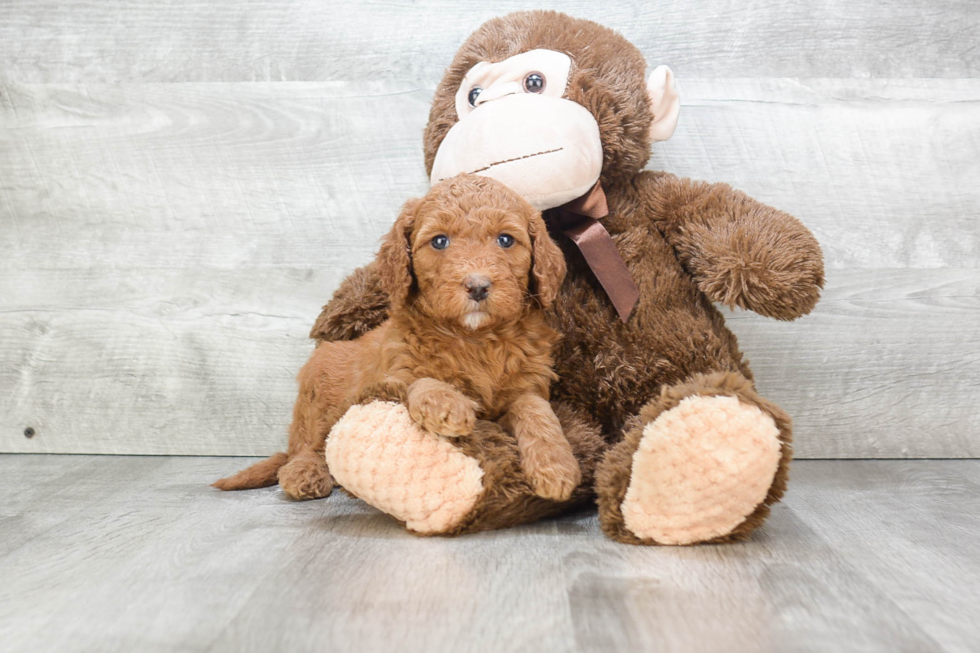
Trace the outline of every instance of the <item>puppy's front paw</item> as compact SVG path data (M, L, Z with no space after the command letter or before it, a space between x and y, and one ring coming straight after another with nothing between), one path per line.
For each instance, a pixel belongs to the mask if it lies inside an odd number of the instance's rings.
M537 449L522 458L521 465L532 487L534 494L542 498L558 501L567 501L581 482L581 471L577 461L569 448L559 447L550 447Z
M476 403L463 395L447 384L431 379L423 379L414 383L409 390L408 408L412 419L430 432L449 437L457 437L470 434L473 430L476 418Z
M424 428L430 432L449 437L457 437L470 434L473 430L476 418L474 407L470 401L461 396L454 396L448 393L435 392L427 394L409 407L411 417Z

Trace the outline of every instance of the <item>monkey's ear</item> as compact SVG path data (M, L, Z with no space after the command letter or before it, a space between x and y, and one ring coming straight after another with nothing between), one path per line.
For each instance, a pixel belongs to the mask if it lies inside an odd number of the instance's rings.
M382 241L376 260L381 285L388 295L393 309L404 305L414 282L411 255L411 236L416 218L416 211L421 199L410 199L405 203L399 216L392 228Z
M566 273L564 254L551 238L539 213L535 211L529 221L529 233L532 244L532 268L531 272L533 285L531 291L536 297L542 308L548 308L554 303Z
M653 119L650 129L650 137L652 142L663 141L671 137L676 127L680 108L679 95L676 88L672 71L667 65L661 65L654 69L650 74L647 80L647 91L652 105Z

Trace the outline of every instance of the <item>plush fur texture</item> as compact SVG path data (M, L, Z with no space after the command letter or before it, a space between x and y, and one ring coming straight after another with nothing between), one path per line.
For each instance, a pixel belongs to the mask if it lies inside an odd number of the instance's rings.
M781 499L787 487L789 464L792 457L792 430L790 418L777 406L759 396L748 379L736 373L697 374L685 383L662 388L658 397L652 400L628 423L623 439L609 449L596 474L596 489L599 500L600 521L605 532L614 539L632 544L657 544L655 540L638 537L625 526L621 508L630 484L633 459L648 426L665 413L678 407L683 400L692 397L731 397L748 406L755 406L771 418L777 429L780 443L780 456L775 473L764 499L745 519L730 532L707 540L716 543L742 540L764 522L770 511L770 506Z
M729 534L764 500L778 466L780 455L779 432L772 419L755 406L742 403L735 397L693 395L644 426L638 448L634 451L628 489L620 507L626 529L641 539L670 544L687 544Z
M453 444L468 456L478 461L484 473L483 479L484 491L472 510L452 528L445 531L442 535L457 535L507 527L556 515L594 500L593 483L595 471L605 448L604 442L597 429L589 424L582 414L568 405L553 402L552 406L581 469L581 481L565 501L554 501L537 495L529 479L522 473L517 442L498 424L479 420L471 436L453 440Z
M476 460L465 455L445 438L421 428L402 403L380 401L352 407L334 426L326 446L326 461L336 481L348 491L402 521L409 529L422 534L443 532L452 528L470 512L483 491L483 471Z
M566 501L554 501L536 495L530 481L522 471L518 446L515 438L495 422L478 420L469 436L446 440L469 459L477 461L482 472L482 490L471 509L443 530L423 531L412 529L404 518L392 515L418 534L453 536L502 528L560 514L595 500L593 489L596 470L608 446L600 433L581 412L565 404L552 402L552 407L578 462L582 479ZM380 383L365 390L352 403L383 411L385 403L394 415L407 400L404 385ZM343 489L354 496L364 498L378 487L360 474L358 479L347 478ZM349 435L360 436L349 429L330 432L331 449L349 449ZM456 491L455 486L446 493L436 484L428 487L429 493L452 499ZM368 492L358 486L358 480L368 482ZM383 415L374 425L383 424L388 415ZM398 487L388 487L391 493L402 492ZM394 459L402 459L403 448Z
M614 180L626 179L644 166L650 155L649 127L653 119L645 79L646 62L637 48L610 29L589 21L577 20L555 11L515 12L487 21L472 34L459 49L436 91L424 135L425 172L430 173L439 145L456 122L455 93L468 70L481 61L500 62L514 55L536 49L548 49L568 54L573 59L565 97L587 108L598 123L603 147L603 168L600 180L604 186Z
M380 276L377 271L376 262L372 260L370 264L356 270L344 281L344 285L336 291L332 300L324 308L311 330L309 338L319 341L335 341L356 339L378 326L388 318L389 298L382 285Z
M332 486L324 455L324 444L328 433L357 396L378 383L401 388L411 419L429 432L449 437L468 436L478 418L504 421L516 439L524 470L538 496L559 500L568 499L581 479L578 463L547 400L553 375L551 351L559 335L546 324L544 310L553 303L566 269L560 252L548 236L540 215L518 196L492 179L465 174L438 184L421 200L410 200L381 247L376 265L380 283L391 303L389 320L355 340L321 343L299 375L300 391L294 410L288 451L214 485L222 489L238 489L271 484L271 474L279 463L278 483L291 499L326 497Z
M575 246L565 236L554 235L565 256L568 272L556 298L552 326L564 335L555 352L558 380L552 390L554 403L570 409L561 422L582 469L582 483L569 500L569 506L590 493L592 463L604 454L593 488L598 500L602 528L616 540L654 545L658 540L633 534L623 522L622 505L632 481L633 460L647 426L687 397L729 396L773 418L781 448L775 470L758 470L758 478L772 479L763 500L729 532L709 537L710 542L743 538L760 525L785 488L790 457L791 421L779 408L755 394L751 372L713 300L787 321L812 311L824 282L821 249L809 231L792 216L764 205L729 186L688 180L663 172L640 172L649 155L650 106L643 81L645 63L636 48L608 28L553 12L521 12L487 22L464 43L436 92L424 140L426 168L455 120L454 93L465 72L480 60L497 61L533 48L547 48L567 53L574 60L566 95L591 111L599 124L604 153L602 181L611 213L603 220L640 290L640 299L628 323L622 323ZM518 524L556 511L555 505L544 506L517 472L520 456L515 443L503 443L498 426L478 420L471 436L453 441L484 469L484 493L471 512L446 533L457 533ZM320 339L345 338L382 323L387 299L376 278L376 265L360 270L337 291L312 333ZM602 432L604 447L580 446L571 434ZM676 446L697 448L696 440L676 436Z

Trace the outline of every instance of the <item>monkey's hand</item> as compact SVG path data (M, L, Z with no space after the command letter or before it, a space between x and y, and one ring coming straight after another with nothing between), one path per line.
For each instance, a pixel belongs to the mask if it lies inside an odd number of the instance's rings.
M421 378L409 385L407 399L409 414L414 421L430 432L449 437L456 437L471 434L475 425L477 404L447 383L431 378Z
M792 320L810 312L818 301L824 282L823 258L819 244L809 230L793 216L763 204L726 184L712 184L684 179L665 173L643 172L636 180L637 188L655 224L675 250L681 262L708 298L731 307L736 306L782 320Z
M356 270L342 282L329 303L324 306L310 333L310 338L321 341L353 340L381 325L388 317L389 298L381 285L379 276L374 268L376 264L372 263Z

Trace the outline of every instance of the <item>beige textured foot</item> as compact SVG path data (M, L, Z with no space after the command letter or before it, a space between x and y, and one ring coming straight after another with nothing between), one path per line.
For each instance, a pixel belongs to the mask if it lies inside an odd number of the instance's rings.
M621 507L626 527L637 536L664 544L688 544L704 541L730 533L765 499L781 457L778 430L772 418L756 407L742 403L734 397L720 396L709 397L693 396L683 400L674 408L663 413L645 427L640 444L633 457L630 484Z
M390 402L374 402L366 405L353 406L334 426L327 439L326 458L330 471L337 483L371 505L405 522L410 530L429 534L449 531L471 511L483 489L482 481L483 471L475 459L468 457L442 437L423 430L412 419L404 405Z

